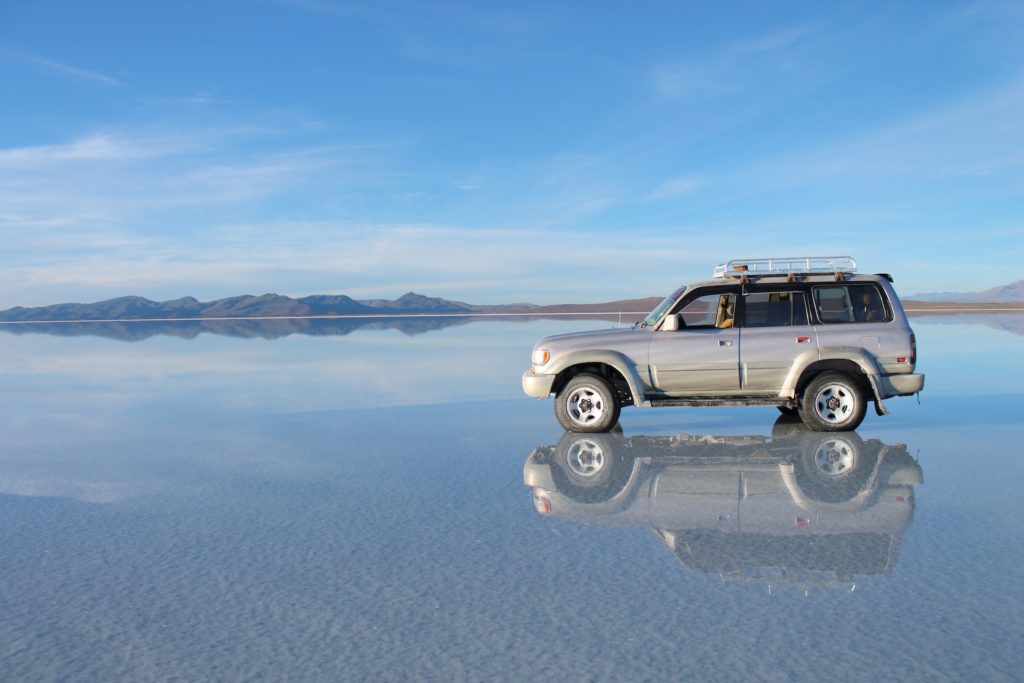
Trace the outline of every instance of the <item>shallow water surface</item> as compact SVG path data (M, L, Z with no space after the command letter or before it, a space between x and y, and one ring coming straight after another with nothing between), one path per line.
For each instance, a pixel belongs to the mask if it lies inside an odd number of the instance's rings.
M855 435L812 435L764 408L624 410L621 435L563 437L549 402L523 398L518 381L534 341L545 334L608 325L599 321L485 321L449 326L245 330L233 336L218 330L104 330L0 329L0 366L6 389L0 399L0 572L0 680L665 680L799 680L1012 681L1020 678L1024 548L1022 389L1024 342L1017 316L914 318L926 386L920 401L893 398L887 418L870 415Z

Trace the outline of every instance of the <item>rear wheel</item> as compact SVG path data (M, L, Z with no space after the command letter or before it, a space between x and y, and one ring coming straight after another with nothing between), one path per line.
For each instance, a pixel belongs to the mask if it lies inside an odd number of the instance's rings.
M611 384L602 377L588 373L582 373L571 379L555 397L555 413L558 421L565 430L575 432L608 432L618 421L621 406L618 396Z
M794 463L794 472L798 486L811 499L819 502L836 503L851 500L864 491L868 484L877 458L877 449L868 449L858 433L834 434L808 433L800 441L801 453Z
M856 429L864 418L866 405L862 384L856 379L846 374L838 372L825 372L815 378L805 389L800 410L801 419L814 431L850 431Z

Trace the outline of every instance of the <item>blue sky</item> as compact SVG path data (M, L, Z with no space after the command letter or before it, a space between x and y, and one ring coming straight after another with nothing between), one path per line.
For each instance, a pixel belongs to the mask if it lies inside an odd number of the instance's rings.
M1024 4L1017 2L600 3L338 2L331 0L236 0L170 3L3 0L0 11L0 308L139 294L156 300L192 295L204 300L243 293L345 293L358 297L397 296L409 290L473 302L566 302L662 295L680 282L708 275L714 264L734 257L853 254L866 271L890 271L902 293L982 289L1024 277Z

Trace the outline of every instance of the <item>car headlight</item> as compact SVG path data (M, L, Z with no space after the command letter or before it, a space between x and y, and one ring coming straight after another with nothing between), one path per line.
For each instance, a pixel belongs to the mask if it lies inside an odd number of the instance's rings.
M541 366L548 362L550 358L550 354L547 349L539 348L533 349L531 361L534 366Z

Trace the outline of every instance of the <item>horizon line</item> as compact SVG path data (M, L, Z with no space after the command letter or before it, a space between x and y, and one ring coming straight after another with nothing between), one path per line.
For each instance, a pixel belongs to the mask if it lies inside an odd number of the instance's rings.
M604 316L625 315L646 315L651 311L617 311L599 312L574 311L567 312L530 313L522 312L494 313L481 312L413 313L379 314L336 314L273 316L233 316L199 317L96 319L29 320L0 321L0 324L78 323L127 322L170 322L203 321L256 320L336 319L370 318L374 319L397 318L472 317L544 317L569 315L574 316L600 315Z
M492 318L515 317L602 316L645 315L650 311L566 311L564 312L510 312L502 313L474 312L368 314L335 314L272 316L228 316L206 317L139 318L77 319L45 320L22 320L0 321L0 325L96 323L173 322L227 321L240 320L254 321L267 320L340 319L368 318L373 319L407 318L476 317ZM971 303L961 307L923 308L904 308L906 313L925 313L946 312L969 313L1002 312L1024 312L1024 306L985 308L971 308Z

